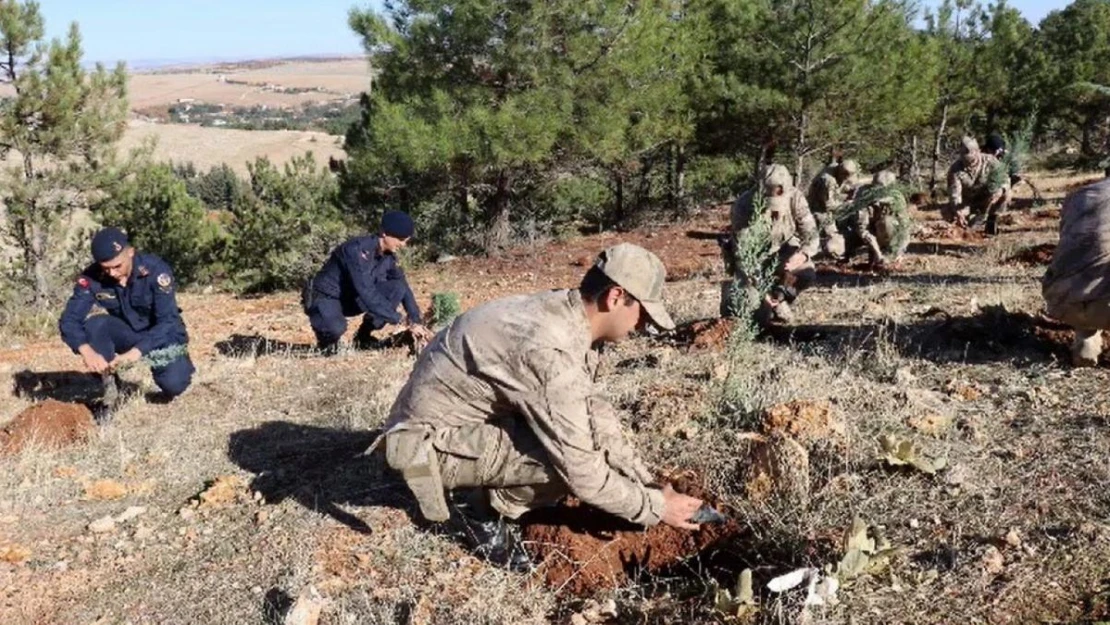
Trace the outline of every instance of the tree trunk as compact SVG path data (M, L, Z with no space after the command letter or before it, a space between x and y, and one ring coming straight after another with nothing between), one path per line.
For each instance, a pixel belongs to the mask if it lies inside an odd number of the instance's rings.
M675 203L674 207L676 211L683 208L685 201L684 192L685 170L685 153L684 148L681 144L677 144L675 148L676 152L675 165L675 184L674 195Z
M30 249L27 258L30 264L28 268L33 279L34 287L34 306L38 309L42 309L49 305L50 294L49 281L46 260L46 239L44 225L37 223L38 219L37 214L31 225ZM38 212L32 209L32 214Z
M794 174L795 184L800 185L803 183L806 147L808 118L807 112L803 111L800 117L796 142L796 168Z
M614 223L620 223L624 218L624 196L623 173L618 171L614 173Z
M940 160L942 143L946 128L949 109L949 105L946 101L942 108L942 115L936 131L934 144L931 177L929 185L930 199L936 200L935 196L938 174L938 167Z
M504 168L498 172L495 194L491 200L490 225L486 246L487 256L498 256L508 247L511 239L510 208L510 176L508 170Z
M918 159L919 141L918 136L914 135L911 140L911 157L908 175L908 179L915 190L919 188L921 175L920 168L920 164Z

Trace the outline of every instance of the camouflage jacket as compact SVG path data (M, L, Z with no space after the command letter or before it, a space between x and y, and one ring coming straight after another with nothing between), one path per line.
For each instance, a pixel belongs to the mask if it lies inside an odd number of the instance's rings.
M1042 292L1051 315L1056 306L1099 300L1110 297L1110 178L1077 190L1066 198L1061 211L1060 241L1042 281Z
M770 211L772 222L772 247L778 251L784 246L795 247L812 257L818 252L819 238L816 221L805 198L800 191L795 188L788 191L786 195L778 198L764 198L764 210ZM737 198L732 207L730 217L732 232L736 234L748 227L755 213L754 203L755 192L750 190Z
M557 290L530 295L512 296L492 301L460 315L423 350L411 375L391 408L387 429L458 427L474 423L525 420L547 451L547 461L576 497L595 507L643 526L659 524L663 510L662 490L647 485L653 478L625 437L615 410L599 394L595 382L600 353L591 345L590 330L579 290Z
M828 167L810 182L806 198L813 213L827 213L835 210L844 204L853 189L853 185L848 181L842 184L838 182L833 174L834 168Z
M994 173L998 170L1005 170L1006 166L992 155L982 153L978 166L974 168L969 167L961 158L955 161L949 169L947 176L949 200L951 205L957 207L964 205L970 202L979 202L988 200L998 189L991 190L991 176L998 176L999 188L1006 188L1010 187L1009 176L1007 172Z

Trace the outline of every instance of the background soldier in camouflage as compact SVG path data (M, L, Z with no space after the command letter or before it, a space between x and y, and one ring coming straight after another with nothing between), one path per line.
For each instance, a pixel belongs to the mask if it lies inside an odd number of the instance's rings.
M624 437L616 411L598 394L594 385L601 343L619 341L650 322L667 329L675 327L661 300L665 273L662 262L646 249L624 243L603 251L576 290L558 290L499 299L462 314L422 351L413 372L391 409L385 440L387 463L400 472L417 499L425 517L435 522L452 519L479 556L519 571L530 567L515 525L504 521L572 494L587 504L646 527L662 522L681 528L697 528L688 521L702 502L654 484L653 476ZM450 509L443 490L452 491Z
M886 169L875 174L873 182L860 188L856 194L862 205L856 216L856 230L868 248L871 264L876 267L883 267L888 263L898 263L908 246L912 224L905 199L900 190L895 187L896 175Z
M846 246L845 239L838 226L836 216L839 210L851 197L855 187L855 176L859 170L858 162L849 159L829 164L811 183L806 196L811 210L819 225L826 253L835 258L843 258Z
M1004 165L991 155L982 153L975 139L965 136L961 142L961 156L950 168L947 176L948 182L949 203L943 211L944 219L966 228L982 217L986 216L986 234L997 234L997 213L1004 211L1010 201L1010 184L1009 173Z
M1074 327L1077 335L1071 349L1073 364L1077 366L1095 366L1102 350L1102 330L1110 330L1110 281L1106 280L1110 272L1110 178L1085 187L1068 196L1063 205L1061 213L1060 240L1051 263L1042 280L1042 292L1050 315Z
M747 280L736 267L735 259L737 235L750 226L759 214L767 214L771 221L771 250L777 261L776 273L777 283L763 303L756 317L762 321L775 319L785 322L791 321L793 317L790 305L800 291L809 286L815 280L816 274L812 258L818 252L819 238L816 222L802 193L794 186L790 173L784 166L775 164L768 167L764 172L760 187L744 192L733 204L730 216L732 236L724 249L726 265L740 283L746 284ZM721 314L725 316L736 314L732 307L733 295L733 281L727 281L722 291Z

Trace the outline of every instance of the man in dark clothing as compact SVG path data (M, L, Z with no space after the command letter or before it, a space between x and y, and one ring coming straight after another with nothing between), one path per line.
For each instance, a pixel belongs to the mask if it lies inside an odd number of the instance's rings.
M427 341L432 333L423 326L419 307L394 254L405 246L415 230L413 221L406 213L391 210L383 216L380 235L351 238L336 248L320 270L306 286L303 295L303 305L321 350L329 354L336 353L341 338L347 329L347 317L363 314L363 320L354 340L355 347L367 347L374 344L369 332L403 321L396 308L403 306L413 333L418 340Z
M59 322L61 336L66 345L82 357L89 370L104 376L107 387L106 394L114 391L115 371L122 365L134 362L156 350L184 347L189 339L175 297L176 284L170 267L156 255L136 252L123 232L115 228L104 228L92 238L93 263L78 276L73 293L66 305ZM195 369L187 353L182 353L165 364L152 367L154 381L168 399L178 396L189 386ZM89 315L94 306L108 314Z

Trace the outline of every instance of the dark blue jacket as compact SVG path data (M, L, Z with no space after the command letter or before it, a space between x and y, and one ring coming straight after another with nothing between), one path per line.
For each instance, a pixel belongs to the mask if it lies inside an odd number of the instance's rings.
M379 238L375 236L362 236L349 239L334 250L322 268L313 279L312 288L317 292L355 306L362 312L367 313L391 323L400 323L401 317L394 305L375 288L376 284L388 281L399 281L403 283L405 292L402 298L402 305L412 323L421 323L421 315L414 296L396 259L392 254L379 253Z
M75 353L81 345L89 342L84 323L93 306L98 305L110 314L123 320L142 337L136 346L144 355L152 350L175 344L186 344L189 338L175 296L176 284L170 267L160 258L152 254L135 253L132 271L126 287L121 286L104 273L97 263L85 269L78 278L72 295L66 305L59 322L62 339Z

